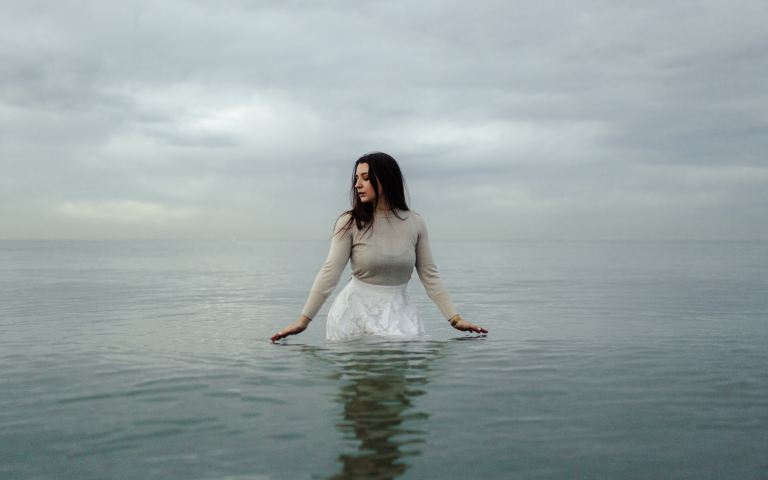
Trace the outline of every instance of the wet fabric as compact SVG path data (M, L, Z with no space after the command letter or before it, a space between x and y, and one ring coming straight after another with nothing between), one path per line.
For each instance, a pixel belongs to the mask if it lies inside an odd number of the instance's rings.
M407 293L407 284L390 286L368 284L353 277L337 295L328 312L325 337L329 340L341 340L358 336L369 335L408 337L424 335L425 329Z

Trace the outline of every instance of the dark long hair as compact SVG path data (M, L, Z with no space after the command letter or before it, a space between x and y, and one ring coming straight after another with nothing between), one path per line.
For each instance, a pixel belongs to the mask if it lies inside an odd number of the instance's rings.
M392 156L382 152L373 152L362 156L354 163L350 196L352 208L340 215L340 217L349 213L350 217L346 223L337 233L345 232L351 228L353 223L360 229L368 230L372 228L374 212L380 200L379 185L381 185L382 195L388 203L391 212L398 218L402 219L396 210L405 211L409 210L406 199L406 192L405 181L398 164ZM362 163L369 165L368 176L376 195L374 201L365 203L361 201L355 187L355 177L357 166Z

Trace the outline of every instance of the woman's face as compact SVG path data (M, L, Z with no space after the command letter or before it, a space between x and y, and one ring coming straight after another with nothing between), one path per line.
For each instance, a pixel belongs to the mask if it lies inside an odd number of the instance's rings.
M354 187L357 191L361 202L365 203L374 201L376 197L376 194L368 177L369 165L365 163L361 163L356 166L355 181Z

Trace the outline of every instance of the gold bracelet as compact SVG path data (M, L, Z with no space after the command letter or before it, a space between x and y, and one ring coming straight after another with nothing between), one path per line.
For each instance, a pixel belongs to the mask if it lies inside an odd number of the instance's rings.
M455 327L456 323L461 320L461 318L459 314L457 314L453 316L448 320L451 325L451 326Z

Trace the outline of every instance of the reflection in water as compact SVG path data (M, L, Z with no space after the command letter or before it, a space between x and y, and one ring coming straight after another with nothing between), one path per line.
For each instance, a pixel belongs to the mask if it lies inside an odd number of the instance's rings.
M413 399L425 393L421 387L428 383L431 363L440 356L445 344L441 342L425 341L392 341L360 339L331 345L327 350L310 352L332 364L340 377L341 385L337 400L344 407L337 428L346 439L358 440L357 451L341 453L338 458L342 466L340 472L329 478L336 479L392 479L404 473L408 465L402 461L405 456L415 456L420 454L419 445L424 442L425 432L419 424L430 415L413 409Z

